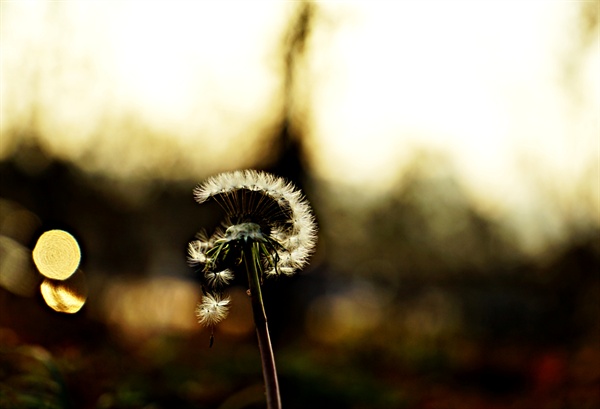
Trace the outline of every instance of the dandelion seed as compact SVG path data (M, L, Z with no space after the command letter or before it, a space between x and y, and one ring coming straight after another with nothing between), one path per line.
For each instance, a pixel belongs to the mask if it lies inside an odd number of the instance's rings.
M206 243L199 240L189 242L188 249L188 263L192 265L199 264L205 264L207 261L206 251L208 247Z
M213 326L215 325L227 317L230 300L229 298L222 298L218 295L207 294L203 296L202 301L196 308L196 314L200 323L206 326Z
M208 271L204 274L207 282L211 287L224 286L228 284L233 280L234 276L232 271L228 269L218 272Z

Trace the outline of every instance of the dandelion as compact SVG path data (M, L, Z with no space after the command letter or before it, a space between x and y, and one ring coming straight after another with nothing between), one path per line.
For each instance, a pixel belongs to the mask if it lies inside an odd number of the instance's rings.
M267 407L281 407L274 360L261 291L261 285L265 277L289 276L306 266L316 244L317 228L310 206L299 190L283 179L264 172L248 170L220 174L210 178L194 189L194 198L201 204L213 199L225 212L223 224L210 237L204 232L188 245L188 263L202 271L202 288L205 296L196 310L200 323L211 328L226 317L230 300L224 297L224 289L239 273L247 277L263 367L267 396Z

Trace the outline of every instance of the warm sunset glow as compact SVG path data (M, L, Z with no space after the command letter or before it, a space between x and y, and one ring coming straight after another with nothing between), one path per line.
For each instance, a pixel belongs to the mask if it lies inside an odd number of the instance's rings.
M567 223L599 223L600 192L597 183L583 182L597 176L600 93L598 38L583 48L580 44L579 2L453 1L315 2L315 17L294 89L293 106L306 106L306 112L290 112L303 120L309 171L318 179L342 186L360 186L365 196L384 195L401 182L408 165L418 150L436 151L448 158L462 188L483 214L518 231L522 245L535 253L547 241L564 236ZM221 170L257 166L268 152L264 144L281 119L283 80L281 44L297 5L293 2L176 2L165 7L163 2L2 2L1 158L10 157L22 143L36 141L50 156L72 161L85 170L127 180L195 178Z
M40 273L46 277L55 280L64 280L70 277L77 269L79 265L81 257L81 253L76 239L70 234L61 230L52 230L46 232L40 236L33 251L33 260Z
M315 165L325 177L345 183L362 183L369 187L385 186L392 182L415 147L430 146L446 150L459 159L466 182L487 194L494 194L493 184L510 190L515 170L512 161L516 152L536 150L543 158L554 159L564 141L564 130L576 126L558 106L564 97L557 81L561 32L570 29L567 25L574 10L568 3L523 2L515 14L515 8L502 2L389 2L377 4L362 2L323 4L330 14L348 15L332 33L321 33L328 46L314 48L316 64L313 68L317 83L314 93ZM581 149L572 153L589 160L589 152ZM582 137L588 140L593 128L579 130ZM597 89L597 76L591 77L593 89Z
M2 113L0 158L10 155L16 147L15 131L23 129L41 134L41 144L54 156L74 161L87 170L128 178L146 177L150 168L154 177L180 178L234 166L240 161L248 162L263 152L255 142L264 128L272 125L280 115L274 104L279 101L281 81L278 64L269 62L279 46L280 34L294 4L274 1L248 2L174 2L167 6L162 2L123 1L119 2L2 2Z
M313 117L311 147L312 166L322 178L335 184L361 186L365 195L384 194L402 180L402 174L418 149L440 151L452 162L460 183L483 213L515 228L526 250L537 251L546 238L563 236L565 215L549 209L548 202L556 202L571 215L580 213L600 224L598 183L583 184L582 180L597 177L600 92L598 43L590 47L586 58L582 59L582 72L570 84L564 81L566 59L578 35L576 19L577 5L571 2L503 2L441 1L427 2L408 1L404 2L336 2L320 4L322 12L328 17L339 16L335 28L323 27L314 34L310 72L314 81L311 100ZM551 179L552 188L543 185Z

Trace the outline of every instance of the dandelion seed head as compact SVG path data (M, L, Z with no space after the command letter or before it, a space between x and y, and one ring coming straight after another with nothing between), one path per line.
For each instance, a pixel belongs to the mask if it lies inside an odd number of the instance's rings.
M281 262L281 268L273 269L275 271L285 271L285 274L291 274L290 269L294 270L303 267L316 246L317 230L315 220L310 207L300 191L282 178L263 172L247 170L219 174L208 179L194 189L194 196L197 202L203 203L211 199L216 201L225 211L226 223L226 230L222 240L251 240L274 243L268 250L284 259L276 247L282 247L290 262Z
M207 326L212 326L225 319L228 313L229 299L222 296L223 288L233 281L236 270L245 256L252 256L261 273L266 276L291 275L306 265L315 248L317 236L317 227L310 206L300 191L283 179L264 172L247 170L220 174L208 179L194 189L194 197L199 204L212 199L219 204L224 211L222 225L210 237L202 231L188 246L188 260L191 265L201 267L203 274L203 298L196 311L200 323ZM249 253L248 245L253 246Z

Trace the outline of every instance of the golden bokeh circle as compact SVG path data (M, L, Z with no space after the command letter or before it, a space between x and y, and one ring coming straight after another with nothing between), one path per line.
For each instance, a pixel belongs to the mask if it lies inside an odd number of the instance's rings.
M40 286L40 290L45 302L49 307L58 312L73 314L79 311L83 306L87 300L88 292L84 273L78 269L77 272L67 279L62 281L45 279Z
M51 230L42 234L38 240L33 251L33 260L39 271L43 275L48 278L56 280L64 280L70 277L76 271L79 266L81 255L80 249L76 239L70 234L62 230Z

